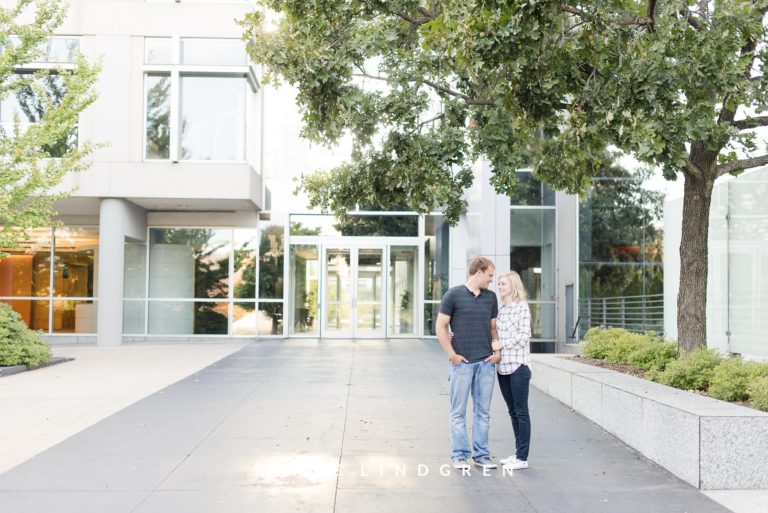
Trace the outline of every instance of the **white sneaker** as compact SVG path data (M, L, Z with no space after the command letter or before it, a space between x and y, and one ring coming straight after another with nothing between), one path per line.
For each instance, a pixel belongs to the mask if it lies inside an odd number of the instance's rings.
M517 460L516 455L511 455L506 458L499 460L499 463L503 465L507 465Z
M514 470L525 469L529 467L528 462L515 459L507 463L503 464L503 470Z
M455 459L452 461L454 469L467 470L471 468L469 464L466 459L464 459L458 458L460 459Z

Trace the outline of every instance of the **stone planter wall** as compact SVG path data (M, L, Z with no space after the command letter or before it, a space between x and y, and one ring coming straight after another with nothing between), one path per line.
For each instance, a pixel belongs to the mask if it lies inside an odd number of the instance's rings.
M538 354L532 357L532 385L569 406L648 458L699 489L768 489L768 413L717 400L614 371L575 362L558 356Z

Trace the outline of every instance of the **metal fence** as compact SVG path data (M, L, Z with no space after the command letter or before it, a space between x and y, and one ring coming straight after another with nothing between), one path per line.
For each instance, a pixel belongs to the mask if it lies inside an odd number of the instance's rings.
M652 331L663 332L664 324L664 307L663 294L648 295L596 298L579 301L579 317L573 331L575 336L577 331L581 339L589 328L596 326L614 327L623 328L630 331L641 332Z

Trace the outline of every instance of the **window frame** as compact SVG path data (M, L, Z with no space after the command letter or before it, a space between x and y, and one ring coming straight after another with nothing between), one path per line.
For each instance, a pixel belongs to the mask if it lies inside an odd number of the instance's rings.
M246 142L255 129L247 113L252 110L254 94L248 94L249 89L252 93L258 92L258 82L251 79L252 67L249 60L244 65L190 65L181 63L182 39L201 39L225 41L238 40L234 38L183 38L178 35L167 37L144 37L143 61L146 61L146 40L151 39L169 39L171 46L171 64L142 64L142 138L142 162L154 162L228 164L247 164L247 149L244 144L241 158L229 160L216 160L182 159L181 155L181 80L183 76L202 76L244 78L245 102L243 106L245 112L243 129L243 138ZM147 76L152 76L170 75L169 158L165 159L147 158L147 109L148 105L147 88Z

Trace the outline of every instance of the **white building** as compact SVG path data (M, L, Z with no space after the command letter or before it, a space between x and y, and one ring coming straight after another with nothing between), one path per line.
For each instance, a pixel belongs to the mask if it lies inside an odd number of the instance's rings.
M552 191L521 170L523 186L514 198L497 196L489 187L486 167L478 163L475 188L468 192L470 211L456 228L448 228L439 212L423 217L409 212L358 212L348 226L336 226L331 218L306 211L306 199L294 196L294 176L338 163L345 153L314 147L299 138L300 120L290 89L262 87L245 53L237 20L253 7L246 1L72 0L69 16L52 43L56 48L79 49L91 59L103 58L98 101L81 116L78 139L109 143L94 153L90 170L69 177L66 187L78 190L57 206L62 226L54 230L42 229L0 265L0 301L11 303L31 327L42 330L58 341L97 341L101 345L117 345L126 340L173 336L316 337L419 337L431 335L441 294L450 286L465 282L467 260L478 253L494 259L499 272L512 268L520 272L530 293L533 314L534 350L552 351L575 335L577 322L598 324L607 314L579 301L591 298L591 279L607 269L641 269L630 290L646 291L644 270L645 241L612 242L625 256L593 257L592 242L579 236L579 199ZM619 290L622 320L628 287L622 284L600 290ZM14 111L11 99L0 107L0 120ZM65 51L54 59L66 62L71 56Z

